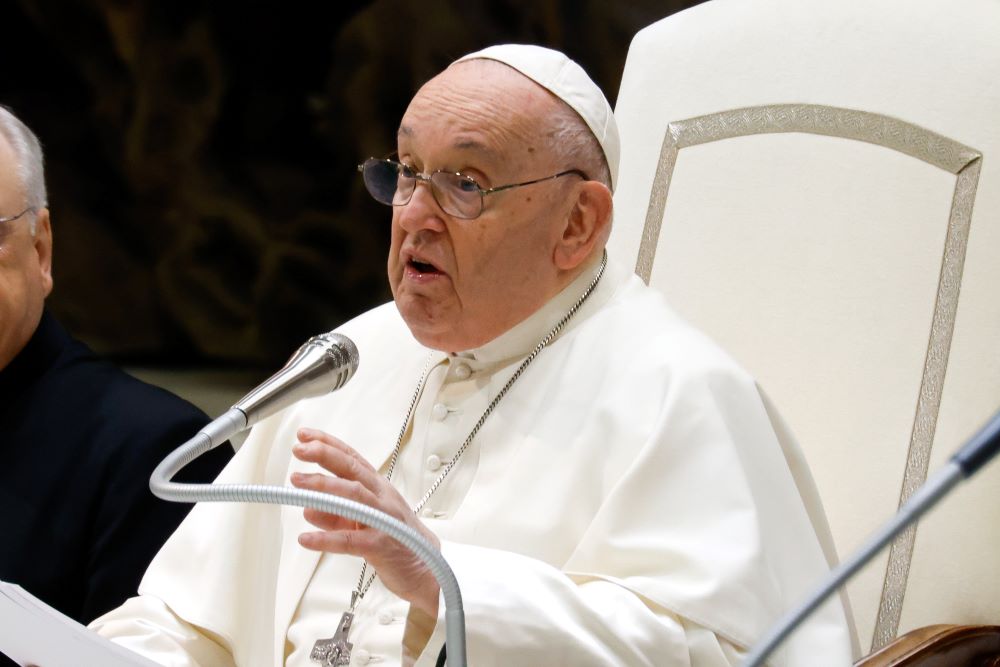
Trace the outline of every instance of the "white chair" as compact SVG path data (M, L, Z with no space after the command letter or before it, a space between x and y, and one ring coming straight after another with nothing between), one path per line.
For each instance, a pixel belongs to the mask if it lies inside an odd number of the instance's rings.
M715 0L663 19L637 34L629 51L616 110L623 142L611 253L636 263L637 274L666 292L679 312L713 337L754 374L802 446L826 509L838 554L847 556L894 513L902 497L906 497L1000 406L1000 3L995 0L837 0ZM936 623L1000 623L1000 465L994 463L949 498L859 574L848 587L863 654L881 647L904 631Z

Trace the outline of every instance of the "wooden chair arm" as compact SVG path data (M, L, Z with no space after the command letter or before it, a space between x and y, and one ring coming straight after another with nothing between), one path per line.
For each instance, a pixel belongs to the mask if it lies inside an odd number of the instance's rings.
M916 629L901 636L878 651L857 661L854 667L1000 667L1000 626L992 625L934 625Z

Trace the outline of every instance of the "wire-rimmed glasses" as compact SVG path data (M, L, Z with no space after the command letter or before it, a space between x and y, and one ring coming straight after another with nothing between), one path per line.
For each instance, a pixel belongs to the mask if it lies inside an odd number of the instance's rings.
M589 180L585 173L576 169L566 170L553 175L527 181L484 189L472 178L461 173L440 170L427 174L417 172L408 166L393 160L372 157L357 167L362 174L367 190L377 202L392 206L403 206L409 202L415 190L417 181L423 181L429 184L434 198L444 213L457 218L469 220L477 218L484 209L486 196L502 191L555 179L568 175L576 175L585 180Z
M4 217L0 217L0 242L2 242L7 233L7 228L8 224L13 222L31 212L35 211L37 207L29 206L20 212L14 215Z
M12 222L35 210L35 207L29 206L19 213L11 216L4 217L0 217L0 224Z

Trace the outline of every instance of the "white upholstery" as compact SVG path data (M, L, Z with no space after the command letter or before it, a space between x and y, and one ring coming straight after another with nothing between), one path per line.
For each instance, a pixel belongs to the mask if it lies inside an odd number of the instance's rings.
M680 313L714 337L757 377L804 449L825 506L839 555L849 554L892 515L898 505L911 441L929 444L932 472L1000 406L1000 2L993 0L936 1L715 0L664 19L637 34L630 48L615 112L621 131L622 155L611 252L632 261L643 248L652 259L650 283L665 290ZM898 632L933 623L1000 623L1000 465L993 464L950 497L918 527L905 588ZM886 550L848 586L864 653L871 646L888 559ZM681 143L668 180L655 178L669 124ZM640 246L648 210L669 184L662 215L649 221L659 232L656 243ZM962 215L971 204L971 225L963 236ZM782 131L808 126L822 131Z

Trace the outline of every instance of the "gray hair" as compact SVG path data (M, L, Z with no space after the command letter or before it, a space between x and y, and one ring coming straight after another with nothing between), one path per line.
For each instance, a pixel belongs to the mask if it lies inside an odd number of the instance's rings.
M556 110L547 118L548 124L545 133L550 142L552 152L564 165L566 169L574 168L582 170L591 179L601 182L611 190L612 186L609 165L598 140L583 119L570 107L560 100L556 100Z
M10 145L16 157L18 172L25 195L27 206L36 209L47 207L48 203L44 174L44 163L42 147L36 135L5 106L0 105L0 133ZM37 211L31 217L31 233L35 234Z

